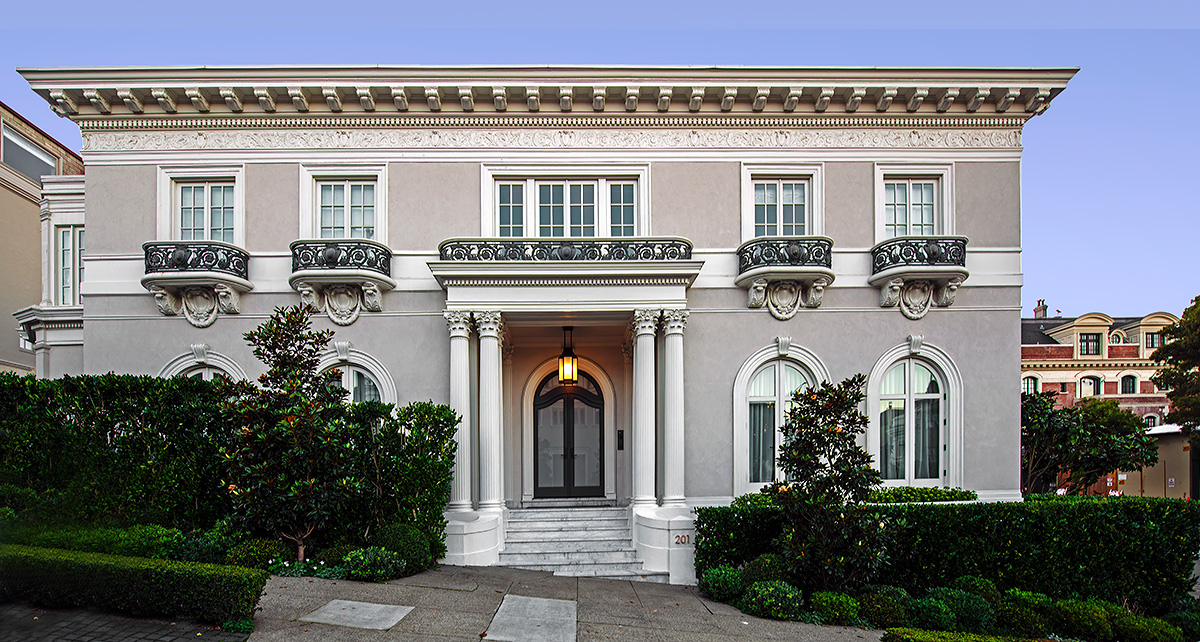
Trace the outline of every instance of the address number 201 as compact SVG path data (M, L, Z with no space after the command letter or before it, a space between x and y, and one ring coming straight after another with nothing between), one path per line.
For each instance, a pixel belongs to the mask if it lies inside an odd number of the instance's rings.
M682 535L675 535L675 545L684 545L689 544L689 535L684 534Z

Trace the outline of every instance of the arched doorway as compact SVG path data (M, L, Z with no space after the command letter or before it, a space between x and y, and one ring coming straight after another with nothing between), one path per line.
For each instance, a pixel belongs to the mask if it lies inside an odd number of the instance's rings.
M581 371L577 385L559 385L556 372L552 372L540 382L533 400L534 438L534 498L603 497L604 493L604 401L599 384L588 374Z

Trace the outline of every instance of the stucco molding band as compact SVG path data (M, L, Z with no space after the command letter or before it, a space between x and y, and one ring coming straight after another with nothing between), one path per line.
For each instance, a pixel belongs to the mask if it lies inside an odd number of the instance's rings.
M761 149L838 148L905 149L967 149L988 148L1017 149L1021 147L1021 132L1019 128L991 130L971 129L661 129L636 131L608 129L452 129L430 130L386 129L327 129L240 131L163 131L83 132L83 152L278 149L534 149Z

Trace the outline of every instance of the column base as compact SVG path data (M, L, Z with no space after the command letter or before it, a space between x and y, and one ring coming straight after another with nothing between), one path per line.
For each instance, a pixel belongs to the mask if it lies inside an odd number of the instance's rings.
M446 564L464 566L489 566L498 563L499 553L504 543L503 514L492 512L460 511L454 512L446 511L445 516L447 521L446 534L446 542L447 554L438 562Z
M629 506L632 507L657 507L657 499L654 497L634 497L630 499Z
M471 500L461 500L459 501L452 501L448 503L444 513L469 512L473 510L473 506Z
M668 572L670 584L696 585L694 562L695 516L687 506L655 507L636 507L632 509L633 538L635 544L646 571Z
M686 500L684 496L665 496L662 501L662 508L673 507L686 507Z

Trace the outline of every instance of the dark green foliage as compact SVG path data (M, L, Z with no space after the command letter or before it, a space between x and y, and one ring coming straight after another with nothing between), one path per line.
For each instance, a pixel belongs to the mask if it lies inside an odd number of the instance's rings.
M866 377L860 374L835 385L825 382L815 388L797 391L783 427L779 463L789 481L773 483L766 491L785 516L779 550L786 560L790 578L807 592L826 590L839 591L854 590L869 581L883 561L888 534L883 518L862 503L881 480L869 454L859 443L868 421L858 408L865 396L862 390Z
M38 502L37 492L30 488L21 487L14 484L4 483L0 483L0 507L8 507L19 513L29 507L33 506Z
M37 491L37 500L21 490L8 492L9 502L19 495L25 507L12 506L25 517L92 523L99 519L118 525L155 523L187 530L210 525L231 510L227 493L222 492L218 436L225 428L217 414L218 397L211 382L185 377L166 379L143 376L104 374L46 380L0 373L0 483Z
M237 620L231 620L227 621L221 625L220 630L238 633L253 633L254 629L254 623L253 619L241 619Z
M1162 619L1168 623L1180 629L1185 640L1192 642L1200 639L1200 613L1193 611L1178 611L1165 615Z
M174 558L184 544L184 536L177 530L154 525L137 526L121 528L48 527L29 525L10 529L3 536L4 542L46 548L51 548L126 556L153 558Z
M774 506L773 500L769 494L761 493L749 493L741 495L735 498L730 506L736 509L770 507Z
M1001 588L1018 587L1056 597L1093 596L1133 605L1149 615L1165 613L1189 593L1196 551L1200 549L1200 503L1160 498L1116 497L1077 501L1029 501L1024 503L893 505L879 508L895 520L894 541L887 564L880 570L879 582L907 587L943 586L966 574L991 579Z
M910 627L944 631L953 631L958 627L952 609L941 601L935 598L912 599L906 607Z
M271 563L295 558L281 541L258 538L245 541L233 547L228 553L225 564L258 569L266 569Z
M886 596L893 600L900 605L904 605L913 598L906 589L900 587L889 585L869 585L864 589L868 592Z
M867 503L918 503L960 501L973 501L979 499L975 491L956 488L916 487L899 486L895 487L879 488L871 491L867 499Z
M4 577L4 591L9 598L24 600L46 607L87 607L111 610L138 616L185 616L208 622L219 623L234 619L251 619L264 586L269 576L265 571L242 568L11 545L0 545L0 577Z
M190 534L184 544L175 557L182 561L189 561L218 564L223 563L232 548L249 537L248 533L236 528L228 516L219 521L211 529L194 531Z
M783 581L767 581L752 583L746 590L738 607L745 613L761 617L784 620L796 620L800 615L803 596L800 590L794 586Z
M886 595L875 593L869 593L858 598L860 616L866 620L873 628L883 629L906 626L908 622L907 613L902 603Z
M302 562L291 560L287 560L280 562L276 562L270 565L267 570L273 575L284 577L312 577L339 580L348 578L347 570L342 562L330 565L322 561L313 560Z
M415 574L430 568L433 564L429 542L419 529L410 524L390 524L380 529L374 538L374 542L377 546L396 553L404 563L403 572L405 576Z
M405 562L401 555L392 551L379 547L367 547L353 551L346 556L343 563L349 579L376 582L383 582L401 576L405 571Z
M995 607L995 627L1002 634L1025 638L1043 638L1049 633L1049 626L1047 618L1041 613L1033 609L1015 602L1002 602Z
M781 534L783 526L783 513L776 507L744 508L722 507L696 508L695 566L698 576L702 576L707 569L722 565L739 567L760 555L774 551L774 540Z
M716 601L724 603L736 603L741 597L745 590L746 584L742 572L731 566L719 566L705 571L698 581L698 587L703 594Z
M1181 426L1183 434L1190 435L1200 429L1200 297L1196 297L1184 311L1179 322L1163 329L1162 334L1164 342L1150 357L1162 366L1151 380L1161 389L1166 389L1171 409L1165 421ZM1196 443L1197 439L1193 437L1191 442Z
M817 592L812 595L809 606L827 622L842 625L848 625L853 623L858 619L860 611L859 602L852 597L840 593L824 592Z
M1112 630L1116 640L1123 642L1185 642L1182 631L1178 628L1160 619L1129 615L1112 619Z
M1064 600L1054 604L1051 609L1053 629L1062 635L1090 642L1103 642L1112 638L1112 629L1106 609L1095 602L1080 600Z
M987 579L968 575L957 578L951 585L954 588L959 589L980 596L990 604L994 605L1000 602L1002 597L994 582Z
M927 593L927 597L935 599L946 605L953 613L957 630L978 633L983 633L991 630L994 623L994 610L990 603L978 595L954 588L940 587L931 589Z
M1039 593L1012 588L1005 591L1002 597L1003 602L1031 610L1044 615L1048 614L1049 609L1052 605L1052 599L1043 593Z
M759 556L747 563L742 569L742 575L746 585L762 582L780 581L785 578L786 571L783 561L777 554L768 553Z
M347 544L343 544L321 549L315 558L315 561L323 562L327 565L340 565L348 553L363 547L359 545Z
M1026 642L1017 638L1001 637L961 632L936 631L911 628L897 628L886 631L882 638L882 642Z

